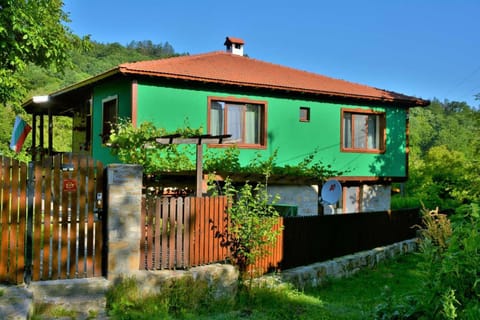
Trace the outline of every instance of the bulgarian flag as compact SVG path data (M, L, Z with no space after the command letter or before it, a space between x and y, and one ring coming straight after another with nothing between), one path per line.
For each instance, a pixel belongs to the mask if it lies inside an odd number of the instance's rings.
M18 152L16 153L20 152L24 142L28 134L31 130L30 124L29 126L20 116L16 116L11 138L10 147L13 151Z

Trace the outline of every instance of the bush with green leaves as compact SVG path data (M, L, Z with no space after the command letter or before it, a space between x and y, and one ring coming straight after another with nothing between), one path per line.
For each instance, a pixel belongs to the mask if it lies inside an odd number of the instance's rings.
M424 227L421 231L420 253L422 260L418 267L422 274L422 281L418 295L417 316L431 319L480 319L480 207L477 203L460 207L454 215L449 218L436 210L424 213Z
M228 197L229 205L226 210L226 215L225 220L228 221L224 230L219 230L216 226L212 226L216 237L221 239L221 244L229 249L232 261L239 269L243 276L246 273L248 266L254 264L257 259L265 257L269 253L268 248L276 242L281 229L273 230L278 221L279 213L275 210L274 205L278 199L269 195L265 185L258 183L253 186L247 182L242 187L238 188L233 185L230 179L227 178L224 186L221 192Z
M187 124L184 128L180 128L173 132L169 132L163 128L157 128L150 122L143 122L137 127L133 126L131 122L127 119L121 119L112 131L109 142L111 145L111 152L119 158L122 162L142 165L146 174L152 174L158 172L168 172L175 171L194 170L195 166L194 160L195 148L190 145L160 145L155 142L155 138L171 134L179 134L184 137L188 137L201 134L202 129L191 129Z

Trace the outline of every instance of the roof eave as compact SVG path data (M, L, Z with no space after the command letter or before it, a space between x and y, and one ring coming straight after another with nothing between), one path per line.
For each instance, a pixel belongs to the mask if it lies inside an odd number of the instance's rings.
M139 75L170 79L175 79L191 81L197 81L205 83L232 85L241 87L258 88L274 90L279 90L285 92L294 92L302 94L310 94L334 98L334 97L341 98L372 101L388 103L398 103L406 107L424 107L429 105L431 101L418 98L407 99L409 98L378 97L330 91L315 90L281 86L258 84L260 83L237 82L239 81L222 80L210 78L170 73L163 73L154 71L142 70L133 70L121 65L118 69L119 72L126 75Z

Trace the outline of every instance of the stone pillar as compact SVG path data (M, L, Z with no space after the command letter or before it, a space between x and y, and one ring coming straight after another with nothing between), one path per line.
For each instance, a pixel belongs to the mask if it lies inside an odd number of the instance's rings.
M107 166L107 200L107 222L107 278L111 280L116 278L139 270L140 256L140 227L142 184L143 169L141 165L121 164L112 164Z

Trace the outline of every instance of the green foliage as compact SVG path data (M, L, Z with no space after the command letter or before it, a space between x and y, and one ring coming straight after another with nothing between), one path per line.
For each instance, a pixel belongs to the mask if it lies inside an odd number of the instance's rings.
M446 203L450 207L454 207L460 204L468 202L475 201L480 198L480 179L479 175L480 171L476 164L476 160L468 159L462 151L450 150L444 145L433 147L427 152L423 159L413 164L412 165L409 185L414 188L416 197L424 199L425 205L430 207L435 206L439 206L446 207Z
M438 210L427 212L424 216L425 227L421 230L422 238L420 249L422 260L418 267L421 271L422 282L418 296L418 314L434 319L470 319L473 314L477 319L480 314L479 300L480 296L480 234L480 208L476 203L460 208L457 213L450 220L444 215L438 213Z
M410 113L410 146L409 179L406 185L407 196L419 198L428 207L454 208L464 203L474 202L480 200L480 167L478 161L480 154L480 110L470 108L466 103L446 101L442 103L435 99L428 108L413 108Z
M65 25L69 21L66 13L62 11L63 4L62 0L40 1L6 0L1 2L0 19L0 103L4 104L10 102L16 105L24 98L25 90L20 73L25 70L29 63L47 68L53 68L61 71L70 64L69 53L75 48L81 46L84 42L72 33Z
M162 128L156 128L151 122L145 122L136 128L127 119L123 119L119 123L112 131L110 138L111 150L114 155L117 155L120 160L125 163L133 163L142 165L146 174L153 174L163 172L173 172L195 170L194 155L195 149L190 145L160 145L155 142L155 138L171 134L179 134L184 137L189 137L195 135L201 134L202 129L195 130L191 129L187 126L183 129L179 129L174 132L168 132Z
M416 311L416 302L415 297L408 295L404 297L399 301L396 300L391 288L389 286L385 286L382 292L380 297L382 302L377 305L374 310L374 319L379 320L404 319L413 319Z
M239 159L240 151L236 146L233 146L228 148L224 148L220 150L217 148L213 150L209 149L205 152L204 161L204 168L205 172L211 172L209 173L217 172L221 173L238 172L242 170Z
M274 226L278 223L278 219L279 215L273 206L279 198L273 198L269 195L265 186L259 183L255 187L246 182L240 189L235 188L227 177L222 192L228 197L230 204L226 211L226 220L229 222L224 230L216 230L216 237L220 238L222 245L229 248L232 260L239 268L242 273L246 272L249 265L253 264L256 260L269 254L268 247L275 243L281 230L274 230ZM211 227L216 229L216 226Z
M155 59L178 55L169 43L154 44L150 41L132 41L127 47L116 43L104 44L90 41L87 37L82 39L70 33L66 25L69 21L67 15L61 11L61 1L27 1L9 0L1 3L0 18L0 78L0 104L4 104L7 108L0 108L0 138L0 154L27 160L26 148L18 155L10 151L8 146L15 114L20 114L31 124L28 117L20 107L20 102L31 96L46 94L106 71L117 65L125 62ZM71 120L63 117L55 117L54 144L55 151L71 151L71 142L72 128ZM30 138L27 138L26 146L30 145Z
M110 137L111 151L123 162L141 164L144 168L144 172L149 175L160 175L167 172L178 172L195 170L195 147L191 145L160 145L154 142L156 137L174 134L178 134L186 138L203 134L203 128L194 129L189 127L187 119L183 128L179 128L172 133L163 128L158 128L149 122L141 123L138 127L134 127L128 119L122 119L113 131ZM297 177L305 177L319 181L329 178L327 177L342 174L332 169L331 165L325 166L319 161L315 160L317 150L308 155L296 165L278 166L276 162L278 150L274 151L269 157L265 158L258 154L245 165L241 167L239 158L240 152L237 146L233 145L231 147L207 149L204 155L203 169L205 173L218 173L227 176L234 174L241 174L256 175L267 180L273 175L287 175Z
M188 318L195 314L200 314L208 311L215 303L219 303L219 301L214 301L214 297L206 281L199 280L195 280L191 277L186 276L181 278L170 280L166 280L159 289L159 293L155 294L146 294L142 292L135 278L131 277L121 279L108 290L107 295L107 304L108 314L114 319L128 320L131 319L165 319ZM229 303L226 301L222 301L224 304Z
M187 285L180 283L174 293L166 289L165 293L174 296L172 300L181 299L171 304L169 299L162 298L162 293L149 295L141 294L135 279L125 278L127 285L122 286L121 281L110 288L107 298L110 319L196 319L200 320L227 319L333 319L337 320L390 319L402 319L401 315L411 315L410 319L416 319L421 315L414 313L416 304L412 299L412 292L418 286L419 278L417 264L420 259L419 255L410 254L378 265L374 269L362 270L350 278L332 279L320 287L310 288L300 291L287 284L267 285L255 282L251 288L240 288L235 295L224 300L213 300L211 291L205 289L205 283L198 284L190 279L184 281ZM470 307L470 314L461 313L468 319L477 319L479 314L475 312L475 307ZM182 312L174 312L178 307L168 311L170 305L185 306ZM187 303L180 301L192 301Z
M407 197L400 195L393 195L391 198L391 203L390 208L393 210L407 208L418 208L422 207L422 201L420 198L412 196Z

